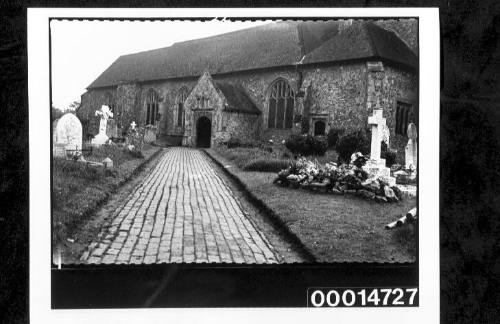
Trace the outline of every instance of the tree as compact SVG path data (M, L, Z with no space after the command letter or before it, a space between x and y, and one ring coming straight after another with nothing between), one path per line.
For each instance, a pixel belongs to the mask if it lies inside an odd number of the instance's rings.
M51 122L52 122L57 119L61 117L64 113L63 111L53 106L51 108Z
M78 101L73 101L69 106L67 110L70 112L76 112L80 105L80 102Z

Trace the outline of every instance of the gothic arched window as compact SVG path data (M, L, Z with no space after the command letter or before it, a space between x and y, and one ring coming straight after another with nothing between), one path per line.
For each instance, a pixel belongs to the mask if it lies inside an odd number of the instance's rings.
M177 126L184 126L184 103L188 95L188 90L184 87L180 89L178 98L177 109Z
M269 94L268 119L268 128L285 129L290 129L293 125L293 115L295 98L294 93L287 81L283 79L279 79L272 84Z
M150 90L147 97L146 106L147 109L146 114L146 125L154 125L158 114L159 112L158 95L157 94L154 90Z

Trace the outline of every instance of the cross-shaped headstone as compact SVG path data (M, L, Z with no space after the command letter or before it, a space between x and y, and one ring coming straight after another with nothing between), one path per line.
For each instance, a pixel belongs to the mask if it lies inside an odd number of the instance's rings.
M113 117L113 113L110 111L109 106L105 105L102 105L101 110L97 110L95 113L96 116L101 116L101 119L105 119L106 120Z
M113 117L113 113L112 113L107 105L102 105L101 110L97 110L95 113L96 116L100 116L99 134L106 135L107 123L108 119Z
M133 131L134 129L135 131L135 128L137 125L134 120L130 125Z
M371 125L371 130L372 136L371 143L371 147L370 160L380 161L381 146L382 134L382 129L385 124L386 126L386 120L383 116L383 109L373 109L373 115L368 117L368 124Z

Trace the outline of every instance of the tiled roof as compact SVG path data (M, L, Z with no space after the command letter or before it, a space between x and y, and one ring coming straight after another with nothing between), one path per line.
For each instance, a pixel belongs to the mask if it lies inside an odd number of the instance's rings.
M288 21L273 23L206 38L177 43L169 47L121 56L87 88L96 88L116 85L122 82L139 81L137 82L186 77L197 77L207 70L211 75L255 69L294 65L301 61L304 64L354 59L379 57L412 67L416 67L417 58L404 42L394 34L369 22L354 22L340 31L340 23L336 21L320 22L293 22Z
M246 94L244 90L241 86L229 84L229 83L216 82L215 84L218 89L222 92L227 101L227 107L223 110L229 111L240 112L252 114L260 114L260 111Z
M417 67L418 63L418 59L411 49L393 32L382 28L373 23L353 22L352 25L337 34L309 53L303 60L302 64L339 61L368 58L381 58L413 68Z

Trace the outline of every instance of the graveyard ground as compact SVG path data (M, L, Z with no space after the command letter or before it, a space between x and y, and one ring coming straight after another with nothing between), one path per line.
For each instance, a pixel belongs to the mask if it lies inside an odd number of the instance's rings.
M88 166L82 163L56 158L53 161L52 177L53 181L52 192L52 241L57 250L63 249L63 255L73 254L72 249L78 246L78 241L85 241L85 237L75 237L75 233L79 227L86 223L94 211L107 200L110 195L141 169L144 164L155 156L162 149L145 144L142 151L144 158L134 156L120 149L106 148L94 149L93 154L86 159L90 161L94 160L99 161L108 156L114 161L113 171L99 167ZM78 231L84 235L92 234Z
M302 190L280 187L272 183L277 174L273 172L259 172L243 171L234 163L213 149L208 149L207 153L222 165L232 176L237 178L251 195L270 211L270 216L276 218L278 222L301 241L307 250L311 252L318 262L414 262L416 258L416 230L412 227L407 227L388 230L384 228L386 224L395 220L412 208L416 206L416 198L406 198L402 201L397 203L379 203L362 199L357 196L324 194Z

